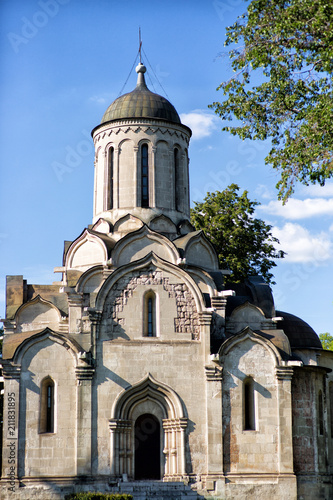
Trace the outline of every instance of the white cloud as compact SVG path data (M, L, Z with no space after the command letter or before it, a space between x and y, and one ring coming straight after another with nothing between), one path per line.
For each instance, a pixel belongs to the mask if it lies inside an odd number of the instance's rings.
M192 132L192 139L199 139L210 136L217 127L217 123L218 119L215 115L207 112L203 110L195 110L189 113L182 113L180 116L182 123L186 125L191 128Z
M271 189L265 185L263 184L258 184L257 188L255 190L255 194L265 199L271 199L273 195L273 193Z
M291 199L284 205L279 201L272 201L265 205L261 205L256 209L263 211L267 214L271 214L289 219L294 220L326 215L333 215L333 199L315 198L308 198L304 200Z
M306 186L303 187L302 192L308 196L319 197L333 197L333 184L332 182L328 182L323 186L318 185L318 184L314 185Z
M89 98L90 101L95 102L98 104L105 104L109 103L105 97L95 95Z
M316 265L320 265L332 257L333 244L327 233L322 232L315 235L311 234L308 230L299 224L288 222L282 228L274 227L272 229L272 234L280 240L280 248L287 252L285 260L291 262L296 262L300 263L305 262L311 262Z

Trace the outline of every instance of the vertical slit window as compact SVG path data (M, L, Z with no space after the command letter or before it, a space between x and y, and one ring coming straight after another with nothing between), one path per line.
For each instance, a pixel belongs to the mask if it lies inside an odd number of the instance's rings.
M108 152L108 184L109 182L108 191L108 209L112 209L114 204L113 199L113 187L114 167L114 149L115 148L111 147Z
M41 389L40 415L40 433L54 433L54 409L55 405L54 388L54 383L52 379L48 378L42 382Z
M175 210L179 210L179 201L180 203L179 196L180 183L179 180L179 151L176 147L174 150L174 186L175 206Z
M46 432L53 432L53 385L49 384L48 384L46 390L47 388L47 406L46 425Z
M323 395L321 390L319 391L318 400L318 418L319 430L319 434L322 435L324 434L324 421L323 402Z
M243 410L244 426L244 430L255 430L255 400L254 387L254 383L253 379L249 377L249 378L245 379L243 386Z
M141 206L144 207L149 207L149 189L148 162L148 145L144 144L141 149Z
M150 291L144 295L144 330L143 335L149 337L156 337L156 296L154 292Z
M153 301L152 297L149 297L148 300L148 336L153 336Z

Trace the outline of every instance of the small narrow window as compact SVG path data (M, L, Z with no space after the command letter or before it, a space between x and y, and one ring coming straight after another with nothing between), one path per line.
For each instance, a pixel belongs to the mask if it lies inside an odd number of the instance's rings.
M322 435L324 434L324 421L323 402L323 395L321 390L319 391L318 400L318 418L319 430L319 434Z
M47 394L47 405L46 426L46 432L53 432L53 418L54 398L53 396L54 390L53 384L49 383L46 388Z
M179 198L180 183L179 174L179 151L176 147L174 150L174 186L175 206L175 210L179 210L180 201Z
M253 378L249 377L244 380L243 387L243 406L244 430L255 430L255 400L254 387L254 383Z
M329 389L330 407L330 414L331 434L331 438L333 438L333 382L330 382L329 385Z
M149 207L149 184L148 179L149 181L148 174L148 148L147 144L143 144L141 150L141 206L145 208L145 207Z
M154 298L150 297L148 299L148 336L153 336L153 330L154 332L153 325L153 299Z
M108 209L112 209L113 207L113 187L114 167L114 149L112 146L108 151Z
M40 433L54 433L54 409L55 405L54 396L54 383L52 379L48 377L47 379L44 379L41 385L41 391L40 414Z
M156 294L152 291L150 291L145 294L144 299L144 336L151 337L156 337Z

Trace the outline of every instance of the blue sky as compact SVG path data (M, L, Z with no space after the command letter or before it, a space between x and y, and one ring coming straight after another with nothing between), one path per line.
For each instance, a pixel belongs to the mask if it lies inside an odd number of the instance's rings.
M2 0L0 4L0 55L1 59L0 100L1 209L0 232L0 318L5 316L5 275L23 274L29 283L47 284L58 279L52 268L62 265L63 241L75 239L92 220L94 152L90 132L99 122L108 105L118 96L130 74L123 93L133 90L137 75L131 70L138 48L138 29L141 25L144 52L143 60L148 70L147 83L151 90L168 97L181 116L183 122L193 129L190 151L191 201L202 201L207 191L222 190L232 182L249 191L249 197L262 203L255 214L272 225L274 234L281 240L281 246L288 254L284 260L279 261L274 273L277 284L274 288L276 307L300 316L319 333L327 331L333 334L332 316L333 308L332 282L333 278L333 182L322 188L316 186L300 187L284 208L277 200L276 185L278 174L263 163L270 144L258 142L243 142L221 131L222 123L207 106L223 97L215 90L220 82L229 78L232 73L224 47L225 29L244 11L246 3L241 0L59 0Z

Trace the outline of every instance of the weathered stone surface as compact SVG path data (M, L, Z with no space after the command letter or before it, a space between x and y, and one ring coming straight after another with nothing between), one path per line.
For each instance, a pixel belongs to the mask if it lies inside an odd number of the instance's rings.
M95 147L94 226L84 230L73 242L66 243L61 282L53 285L28 285L21 276L8 277L3 366L4 388L3 455L0 494L2 500L57 500L74 491L130 492L138 500L157 498L161 500L205 499L242 500L327 500L333 497L333 354L322 350L308 338L303 349L301 341L303 324L293 317L293 331L297 338L297 353L291 350L290 337L276 327L275 309L270 289L260 278L251 277L244 283L225 289L215 250L202 232L193 232L189 220L188 150L190 132L187 126L157 118L129 117L100 124L93 132ZM146 181L149 201L143 196ZM148 155L143 162L143 145Z

